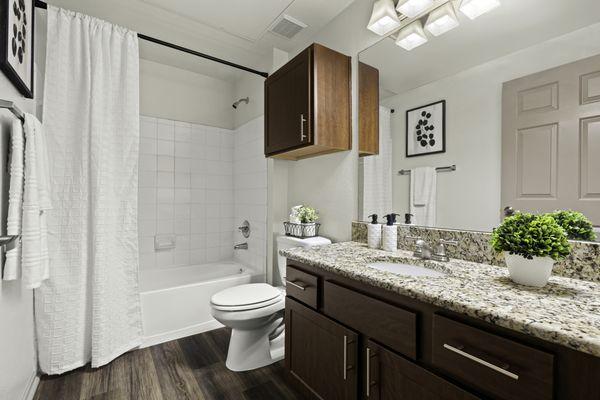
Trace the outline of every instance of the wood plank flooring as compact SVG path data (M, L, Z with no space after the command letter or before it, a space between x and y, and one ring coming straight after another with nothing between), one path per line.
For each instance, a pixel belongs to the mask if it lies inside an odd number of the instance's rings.
M230 331L225 328L130 352L120 357L102 368L94 369L87 366L59 376L43 376L34 399L41 400L214 400L302 400L302 396L288 385L284 378L283 361L257 370L239 373L230 372L225 366Z

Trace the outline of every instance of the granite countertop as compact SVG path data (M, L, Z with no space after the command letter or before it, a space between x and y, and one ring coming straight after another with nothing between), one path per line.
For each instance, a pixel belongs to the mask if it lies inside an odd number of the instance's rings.
M279 252L285 257L403 295L548 341L600 357L600 283L554 276L544 288L536 288L519 285L511 281L506 268L454 259L446 263L414 258L411 252L402 250L392 253L371 249L364 244L353 242L344 242L324 246L286 249ZM394 261L423 266L447 273L442 277L419 277L401 276L367 267L366 264L378 261Z

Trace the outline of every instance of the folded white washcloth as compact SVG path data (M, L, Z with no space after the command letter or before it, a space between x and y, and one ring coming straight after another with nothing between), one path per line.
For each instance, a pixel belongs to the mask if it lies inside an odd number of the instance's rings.
M46 211L51 209L49 169L46 143L42 126L38 119L34 115L26 114L24 127L25 133L25 178L23 195L22 244L22 257L21 261L22 277L25 286L29 288L36 288L40 286L42 281L49 277L49 257L47 239L47 232Z
M11 136L10 159L10 182L8 204L7 227L6 234L12 236L21 234L21 230L23 198L24 168L24 140L22 122L16 118L12 123ZM3 274L3 280L14 280L20 278L21 272L21 249L20 240L17 240L6 253L5 264Z

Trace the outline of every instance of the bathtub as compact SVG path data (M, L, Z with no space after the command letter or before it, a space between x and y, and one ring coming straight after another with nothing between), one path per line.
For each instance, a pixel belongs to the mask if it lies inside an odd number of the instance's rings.
M242 265L232 261L208 264L187 266L165 269L153 269L140 272L140 284L142 317L144 336L141 347L146 347L187 336L196 334L221 327L222 325L212 318L209 304L211 296L217 292L226 288L252 282L253 278L251 271Z

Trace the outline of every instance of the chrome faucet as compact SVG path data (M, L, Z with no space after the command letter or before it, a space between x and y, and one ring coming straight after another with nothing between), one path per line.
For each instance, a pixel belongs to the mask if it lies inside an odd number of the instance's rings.
M248 248L248 243L247 242L243 243L234 245L234 250L238 250L242 249L247 250Z
M410 236L406 236L407 239L415 240L415 245L416 247L414 253L413 251L413 256L418 258L425 259L430 259L432 250L431 246L424 240L420 237Z
M445 246L448 245L457 245L458 243L457 241L453 240L449 240L439 239L438 243L435 248L434 254L432 255L432 259L439 261L445 262L449 261L449 257L446 254L446 250Z

